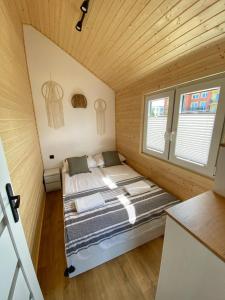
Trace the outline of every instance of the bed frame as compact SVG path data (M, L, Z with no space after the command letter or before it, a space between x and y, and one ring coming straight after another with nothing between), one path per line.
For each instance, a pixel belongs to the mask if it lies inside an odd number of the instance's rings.
M118 236L110 239L110 245L107 246L107 243L101 243L98 245L92 246L88 249L86 253L81 255L77 254L71 255L67 261L67 265L68 267L65 272L65 275L71 278L96 267L125 253L138 247L150 241L163 235L165 228L165 216L163 216L158 219L148 223L141 226L136 230L129 232L129 238L126 233L120 234L120 240L118 243ZM130 234L133 233L133 236Z

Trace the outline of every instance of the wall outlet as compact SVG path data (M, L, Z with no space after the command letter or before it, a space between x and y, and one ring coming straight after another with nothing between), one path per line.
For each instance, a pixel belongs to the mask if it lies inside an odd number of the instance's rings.
M49 155L50 160L51 159L54 159L54 155Z

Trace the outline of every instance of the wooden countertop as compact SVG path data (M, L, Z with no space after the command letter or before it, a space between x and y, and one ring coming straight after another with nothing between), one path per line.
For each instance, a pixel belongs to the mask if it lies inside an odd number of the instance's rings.
M207 192L199 195L186 201L167 210L167 214L195 237L203 244L207 247L225 262L225 198L216 194L212 190Z

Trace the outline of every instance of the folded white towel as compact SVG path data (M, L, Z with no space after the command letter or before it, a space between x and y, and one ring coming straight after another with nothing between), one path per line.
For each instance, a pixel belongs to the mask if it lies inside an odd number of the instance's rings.
M75 199L75 203L76 209L78 213L84 212L98 207L105 205L105 202L101 194L99 193L98 193L84 197Z
M132 196L140 194L145 193L151 190L151 188L150 184L149 184L142 180L143 181L140 181L127 185L124 186L125 190Z

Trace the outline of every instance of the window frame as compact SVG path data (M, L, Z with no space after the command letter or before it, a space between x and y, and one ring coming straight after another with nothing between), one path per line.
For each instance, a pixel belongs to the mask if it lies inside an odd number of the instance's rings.
M173 121L172 128L173 138L170 146L169 161L176 164L189 169L198 173L208 176L213 176L214 171L215 167L220 143L224 124L225 106L225 101L223 100L225 96L225 85L223 79L213 79L215 80L210 80L182 87L176 89L176 93L174 107ZM216 113L211 143L209 151L208 162L206 166L205 166L176 157L175 152L177 132L178 122L179 116L180 96L181 94L204 90L213 88L214 87L220 87L220 96Z
M225 78L223 73L205 78L196 80L175 86L149 94L144 95L143 129L142 134L142 144L141 153L155 157L197 173L208 177L213 178L215 171L216 162L220 145L224 130L225 122ZM175 155L176 137L179 116L180 94L191 92L197 92L206 89L210 89L214 87L220 87L220 96L217 109L210 148L209 150L208 163L206 166L199 165L193 162L186 161L182 159L178 159ZM148 110L148 101L168 96L170 94L167 121L167 129L165 139L165 148L163 153L158 153L157 151L146 149L147 130Z
M175 89L170 89L162 92L156 93L150 95L146 95L144 98L144 119L143 132L142 145L142 149L143 153L150 155L156 156L156 157L168 160L169 156L169 148L170 146L169 137L167 133L171 131L172 125L172 121L173 109L174 101ZM157 152L159 151L147 149L147 143L146 145L147 139L147 133L148 109L148 105L149 101L155 100L158 99L163 98L165 97L169 97L169 103L167 119L167 123L165 137L165 146L164 151L163 153Z

